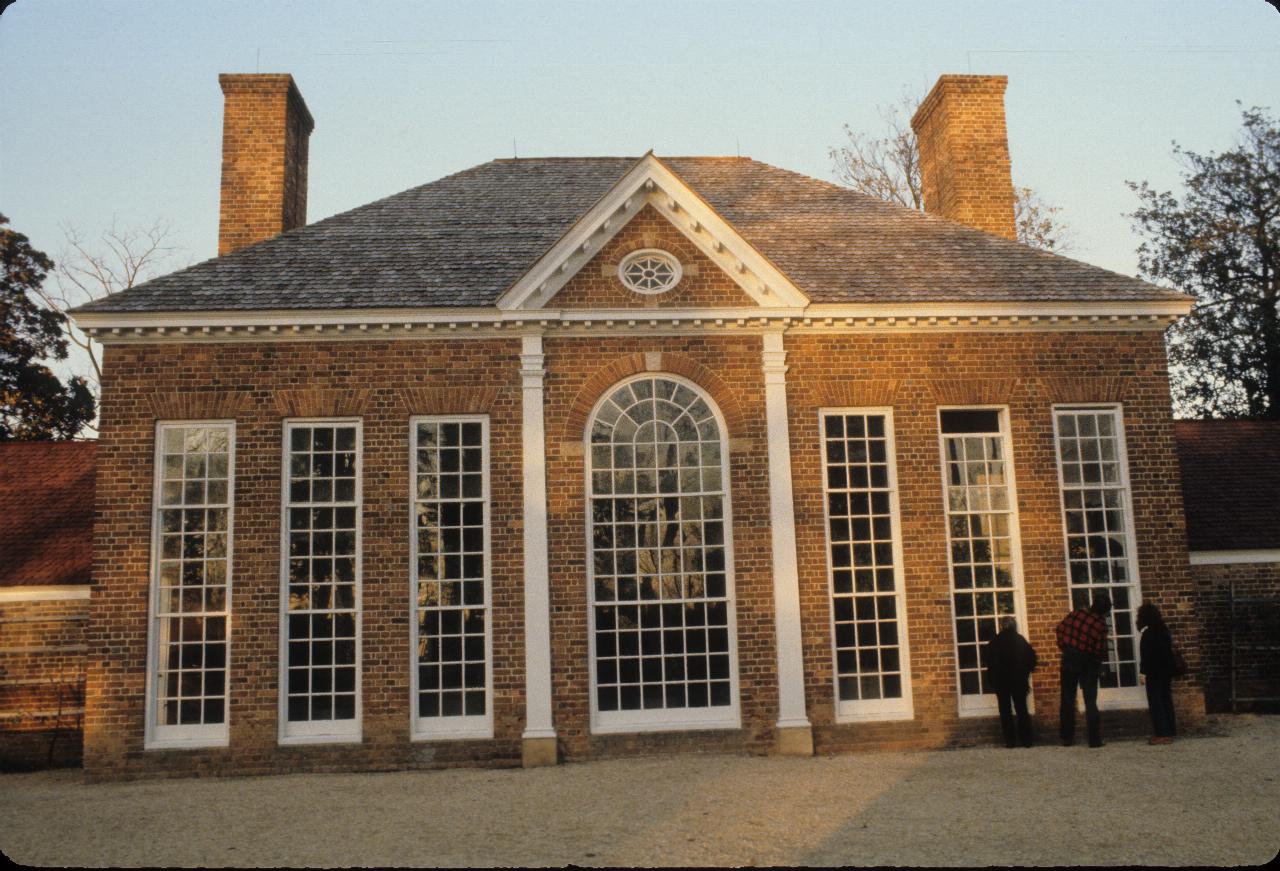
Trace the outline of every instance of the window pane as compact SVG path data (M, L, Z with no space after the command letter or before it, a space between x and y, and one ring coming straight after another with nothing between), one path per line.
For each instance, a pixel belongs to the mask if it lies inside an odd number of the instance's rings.
M415 622L418 717L426 719L486 715L488 708L487 658L489 583L486 532L488 513L487 422L432 419L415 423L413 508L417 558L414 568L416 595L412 617ZM461 488L444 485L459 470L466 470Z
M732 705L728 590L729 560L726 548L723 435L708 403L693 390L669 378L654 376L636 380L613 391L597 411L591 430L594 448L589 455L588 481L593 495L591 517L591 594L594 607L597 710L602 712L726 707Z
M1132 579L1133 544L1126 516L1128 493L1127 469L1122 461L1122 425L1119 409L1055 409L1057 456L1062 483L1064 525L1066 529L1067 577L1074 602L1087 604L1100 592L1112 598L1110 645L1110 672L1102 677L1101 686L1136 686L1136 628L1133 621L1139 593Z
M230 424L198 425L162 425L158 434L160 449L155 475L162 481L152 521L159 540L153 574L155 586L152 614L152 632L155 639L154 700L154 725L161 728L226 724L227 656L231 569L226 547L231 532L229 483L233 477Z
M285 601L288 660L283 666L288 721L293 722L348 721L355 720L356 649L360 624L356 607L360 582L357 567L359 505L355 484L359 477L358 428L354 423L290 423L285 468L289 476L285 513L289 530L286 570L287 596Z
M941 431L945 434L984 433L999 432L999 411L995 409L949 409L940 412Z
M832 573L832 606L835 647L834 675L838 701L902 698L897 625L897 582L889 494L890 474L885 415L850 412L824 413L823 418L828 543ZM883 611L888 619L876 624L877 611Z

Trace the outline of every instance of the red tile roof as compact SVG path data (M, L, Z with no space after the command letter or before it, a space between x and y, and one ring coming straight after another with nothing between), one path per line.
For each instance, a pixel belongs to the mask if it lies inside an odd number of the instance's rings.
M96 441L77 442L0 442L0 586L75 584L89 583L91 578L94 509Z
M1175 422L1175 434L1181 469L1190 551L1280 548L1280 421L1195 420Z

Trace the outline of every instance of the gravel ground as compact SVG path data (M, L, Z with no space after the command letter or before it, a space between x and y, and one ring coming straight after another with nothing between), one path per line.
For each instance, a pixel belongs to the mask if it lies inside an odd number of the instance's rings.
M690 755L570 764L548 769L280 776L84 785L74 771L0 775L0 848L15 862L37 865L277 866L762 865L1065 865L1088 864L1227 865L1265 863L1280 850L1280 717L1216 717L1210 734L1163 747L1118 740L1099 750L1045 746L1029 750L996 748L910 753L873 753L809 759Z

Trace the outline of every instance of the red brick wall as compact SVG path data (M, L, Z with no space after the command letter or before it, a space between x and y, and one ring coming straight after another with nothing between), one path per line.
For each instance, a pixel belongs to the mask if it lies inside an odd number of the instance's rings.
M517 762L524 716L523 621L521 535L519 340L294 342L107 348L101 412L93 619L89 633L88 712L85 727L85 764L89 777L117 777L143 773L243 773ZM150 516L155 421L159 419L235 417L236 469L230 696L230 748L217 750L143 752ZM277 723L280 486L283 418L290 415L357 415L363 418L364 529L363 534L363 741L359 746L278 748ZM410 414L480 412L491 415L492 573L495 740L410 744L407 481Z
M524 717L519 341L506 340L379 340L110 347L102 408L94 620L91 628L85 758L90 778L193 772L238 773L517 763ZM938 404L997 403L1009 405L1030 637L1045 662L1034 683L1043 729L1055 722L1057 674L1051 629L1069 607L1050 409L1054 402L1123 401L1144 595L1161 606L1195 666L1198 656L1162 343L1159 333L921 333L895 335L789 336L788 376L808 708L819 752L874 746L925 746L991 738L991 719L958 721L936 423ZM563 759L680 748L768 752L773 746L777 699L764 397L760 336L729 334L681 337L547 337L546 413L554 714ZM610 384L648 368L676 373L701 385L720 407L728 427L742 730L601 736L589 735L583 430L589 410ZM237 454L230 747L222 750L142 751L153 432L156 419L235 417ZM406 503L408 417L412 413L487 410L492 417L494 648L495 740L410 744ZM277 747L278 548L282 418L291 415L360 415L364 421L364 739L358 746ZM833 724L828 601L817 430L818 407L892 405L895 412L915 721L855 726ZM583 271L576 280L584 297L607 293L608 275ZM1179 704L1190 713L1201 701L1188 685L1179 689ZM1128 717L1109 714L1112 735Z
M1195 595L1187 567L1181 499L1161 335L1151 333L978 333L788 337L788 391L808 708L818 752L889 743L937 744L991 734L992 721L957 718L955 665L936 410L942 404L1008 404L1016 483L1028 625L1024 630L1043 663L1032 681L1041 729L1057 728L1057 656L1052 629L1070 608L1051 412L1053 402L1123 401L1143 596L1160 606L1194 664L1196 659ZM894 408L907 616L915 715L914 723L835 725L818 424L819 407L886 406ZM1190 713L1201 704L1191 685L1180 688L1178 703Z
M1280 562L1225 565L1195 565L1191 569L1196 584L1202 661L1201 681L1204 688L1206 707L1209 711L1231 711L1231 599L1233 586L1235 598L1266 597L1280 599ZM1242 651L1238 653L1238 696L1280 696L1280 654L1274 651ZM1236 606L1243 624L1258 621L1269 613L1274 621L1276 607L1241 603ZM1276 635L1266 636L1264 625L1256 624L1256 632L1240 632L1239 640L1243 642L1277 644ZM1245 703L1239 709L1248 710L1255 706Z
M84 642L90 602L85 599L0 602L0 771L49 765L52 744L54 766L78 765L82 756L81 712L84 701Z

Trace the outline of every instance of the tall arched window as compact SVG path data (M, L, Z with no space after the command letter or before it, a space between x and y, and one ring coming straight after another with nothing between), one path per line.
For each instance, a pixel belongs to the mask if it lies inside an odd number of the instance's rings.
M739 725L732 569L731 517L727 487L727 456L723 424L712 402L693 384L669 375L647 374L623 381L602 398L589 419L589 596L591 604L592 722L596 732L661 729L735 727Z

